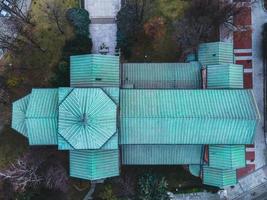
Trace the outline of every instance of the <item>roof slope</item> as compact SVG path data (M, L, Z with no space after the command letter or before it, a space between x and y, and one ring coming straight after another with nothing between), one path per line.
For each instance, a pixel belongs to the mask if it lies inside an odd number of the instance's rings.
M57 126L58 108L57 110L58 102L58 89L33 89L31 93L29 102L28 107L26 113L26 123L28 134L29 141L30 145L53 145L57 144Z
M213 168L205 166L203 166L203 183L207 185L218 186L216 187L222 188L226 186L231 186L236 184L237 183L236 170L237 169L231 170L225 170Z
M207 68L207 88L227 88L225 89L234 88L243 88L243 67L242 65L230 64L222 64L220 65L208 65Z
M123 64L122 73L122 87L127 88L127 87L138 88L192 88L190 89L197 88L201 88L201 70L199 62L192 62L190 63L127 63Z
M259 118L257 107L251 90L121 90L121 100L120 104L121 110L121 144L248 144L252 142L256 125Z
M210 65L225 64L229 63L232 64L234 60L233 53L233 43L227 42L212 42L210 43L204 43L199 45L198 52L198 59L202 66L203 65Z
M14 129L26 137L27 137L26 117L26 113L30 97L30 95L28 95L24 97L14 102L13 101L12 112L12 128Z
M94 180L106 178L119 175L119 150L71 150L70 153L70 176L89 180Z
M200 164L201 160L203 145L122 145L121 149L122 151L122 164L127 165L172 165L193 164Z
M245 146L243 145L209 145L209 166L213 168L224 169L234 169L241 168L246 166L245 151Z
M70 72L70 87L90 87L94 86L103 87L109 86L114 87L119 87L120 82L119 69L119 57L117 56L105 55L89 54L87 55L71 56L70 61L71 65Z

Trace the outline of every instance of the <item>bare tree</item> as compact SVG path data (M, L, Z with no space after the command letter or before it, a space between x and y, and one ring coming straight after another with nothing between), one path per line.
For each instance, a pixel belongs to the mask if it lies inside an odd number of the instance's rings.
M184 51L185 55L189 52L195 51L199 43L204 42L210 41L217 40L219 31L219 27L223 25L230 31L240 31L249 28L244 26L238 26L234 24L234 18L244 14L246 7L251 6L255 1L244 4L240 4L240 2L223 0L192 0L186 10L183 18L175 22L175 26L177 31L177 39L180 46Z
M10 168L0 172L0 179L5 180L9 180L13 187L15 191L24 191L28 188L34 188L39 186L43 186L52 189L56 189L60 190L64 192L68 189L68 177L66 171L59 161L55 158L53 154L46 149L42 150L37 150L26 153L26 155L19 159L13 164L11 164Z
M25 24L30 24L34 25L34 24L31 19L30 13L28 12L27 12L29 7L28 2L27 0L9 0L7 1L0 1L0 8L5 11L10 14L9 15L17 20L21 23Z
M6 11L10 15L1 18L0 23L1 27L0 36L0 48L12 51L17 51L21 50L21 47L25 47L34 48L40 50L43 52L46 50L39 44L38 39L34 35L35 24L32 19L28 11L28 7L25 0L11 0L9 1L0 1L0 8ZM8 2L10 3L4 3Z
M42 177L38 175L38 171L40 164L45 161L43 160L38 160L34 165L28 163L29 157L28 153L27 155L22 158L17 160L15 164L11 164L10 168L4 171L5 172L0 172L0 177L3 179L9 179L13 186L15 191L25 191L27 187L31 187L39 185L43 180L43 178Z

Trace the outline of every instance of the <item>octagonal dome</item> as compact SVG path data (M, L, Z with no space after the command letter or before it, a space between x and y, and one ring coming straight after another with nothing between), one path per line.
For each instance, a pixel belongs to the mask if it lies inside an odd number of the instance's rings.
M102 89L98 88L76 88L71 90L71 91L59 105L59 121L58 130L60 135L70 144L76 149L99 149L113 136L116 131L116 105L110 98Z

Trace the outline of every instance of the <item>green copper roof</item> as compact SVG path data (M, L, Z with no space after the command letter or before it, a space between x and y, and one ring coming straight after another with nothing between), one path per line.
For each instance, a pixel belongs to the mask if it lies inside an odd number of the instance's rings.
M225 170L213 168L205 166L203 166L203 183L207 185L215 186L221 188L225 187L226 186L231 186L236 184L237 183L236 170Z
M118 87L120 83L119 66L119 56L103 55L97 55L91 54L88 55L71 56L70 63L71 61L70 78L70 83L71 87L89 87L93 86L104 87L108 86L113 87Z
M131 90L121 90L121 100L120 105L121 113L121 144L249 144L253 142L255 128L259 117L257 107L251 90Z
M116 127L116 105L106 94L102 89L96 88L76 88L68 92L66 97L61 102L59 106L59 121L58 132L73 148L78 149L98 149L102 147L115 133L117 128ZM65 92L65 88L63 92Z
M199 45L198 52L198 58L199 62L203 65L210 65L225 64L230 63L231 65L234 61L233 52L233 43L225 42L213 42L211 43L204 43Z
M243 67L242 65L230 64L222 64L220 65L208 65L207 68L207 88L226 88L224 89L231 88L243 88Z
M200 164L202 158L202 154L203 146L201 145L122 145L121 150L122 148L122 164L127 165L172 165L193 164Z
M29 102L28 107L26 113L26 124L28 133L28 137L30 145L53 145L57 144L57 123L58 111L57 107L58 103L58 89L33 89L31 93Z
M197 177L201 176L200 175L201 168L200 165L192 164L189 165L189 170L191 174Z
M245 146L243 145L209 145L209 166L214 168L223 169L234 169L241 168L246 166L245 151Z
M117 132L99 149L108 150L112 150L120 148L118 146L118 134ZM59 134L58 135L58 149L61 150L75 150L75 148Z
M123 64L122 75L122 81L123 79L122 87L127 88L192 88L201 88L201 70L199 62L193 62L191 63L129 63Z
M28 95L24 97L14 102L13 101L12 114L12 128L14 129L23 135L27 137L26 117L26 113L30 97L30 95Z
M119 174L119 150L72 150L74 151L70 151L70 176L89 180L96 180L111 177L120 175Z

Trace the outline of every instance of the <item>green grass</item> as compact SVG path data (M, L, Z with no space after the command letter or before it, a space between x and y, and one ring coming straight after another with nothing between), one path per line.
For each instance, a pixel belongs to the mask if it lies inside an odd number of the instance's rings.
M26 138L22 136L18 133L14 131L10 128L6 126L0 134L0 170L2 170L9 166L12 163L26 152L28 148L28 143Z

